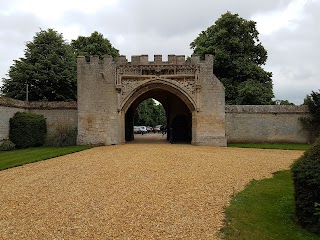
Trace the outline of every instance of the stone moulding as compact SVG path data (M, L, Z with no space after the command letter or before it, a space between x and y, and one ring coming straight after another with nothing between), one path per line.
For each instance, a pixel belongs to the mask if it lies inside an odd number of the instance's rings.
M121 65L117 67L116 72L116 77L115 86L119 94L118 99L119 101L118 106L118 110L120 110L124 104L125 100L135 92L139 88L148 84L152 84L154 82L172 85L172 84L182 92L193 102L196 98L196 94L200 93L199 74L199 67L191 64L187 65L172 65L168 66L164 65L147 65L125 66Z

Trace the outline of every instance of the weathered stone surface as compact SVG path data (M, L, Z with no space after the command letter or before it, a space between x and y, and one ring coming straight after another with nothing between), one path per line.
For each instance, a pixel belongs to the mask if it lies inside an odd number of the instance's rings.
M127 140L133 140L133 112L140 102L150 97L157 99L163 104L167 112L168 127L174 137L178 136L186 138L190 138L191 142L196 145L211 145L226 146L225 129L224 88L220 81L213 75L213 57L208 54L203 62L197 57L192 57L191 61L186 61L185 56L168 55L168 61L164 62L161 55L155 55L154 61L148 61L148 55L132 56L130 63L122 56L117 62L107 61L99 61L95 57L90 57L90 62L86 62L83 57L78 58L78 144L96 144L107 145L123 143ZM183 123L186 128L184 135L179 127Z
M274 105L261 105L263 106L254 105L252 106L226 106L226 134L229 143L304 143L308 143L308 133L304 130L299 118L308 116L309 112L307 106Z
M68 127L73 128L77 128L77 102L26 102L8 98L0 97L0 140L9 138L9 120L13 117L16 112L31 112L42 115L46 118L47 127L48 131L48 137L56 133L59 128L64 128Z

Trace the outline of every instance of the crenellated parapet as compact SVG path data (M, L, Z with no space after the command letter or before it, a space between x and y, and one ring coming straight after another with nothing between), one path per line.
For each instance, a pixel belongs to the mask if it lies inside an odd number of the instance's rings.
M149 61L149 55L143 55L131 56L131 62L123 55L118 57L117 59L113 60L112 56L108 55L103 56L101 59L97 56L90 56L89 61L83 56L78 56L77 61L79 65L90 64L92 65L97 64L105 64L128 65L135 65L133 66L142 65L193 65L201 63L213 63L213 56L209 54L205 56L205 60L200 60L200 56L193 56L192 55L190 59L186 59L185 55L168 55L167 61L163 61L162 55L154 55L153 61Z

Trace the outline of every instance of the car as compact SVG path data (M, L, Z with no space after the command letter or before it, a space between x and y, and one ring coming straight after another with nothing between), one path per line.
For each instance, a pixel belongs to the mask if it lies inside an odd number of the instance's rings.
M161 131L161 129L159 129L163 126L161 125L157 125L153 128L154 132L156 132L160 133Z
M153 131L153 128L149 126L145 127L147 128L148 133Z
M134 133L139 134L141 133L140 127L138 126L134 126Z
M141 134L148 133L147 128L146 126L137 126L140 128L140 132Z

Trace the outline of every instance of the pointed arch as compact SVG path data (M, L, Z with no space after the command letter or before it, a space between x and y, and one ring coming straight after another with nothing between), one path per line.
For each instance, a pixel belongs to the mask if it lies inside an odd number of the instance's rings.
M172 82L172 80L168 79L156 78L158 79L151 79L145 83L139 86L130 93L123 101L120 107L123 112L126 112L133 102L143 94L149 91L158 89L167 91L175 95L181 99L186 105L190 111L191 112L197 109L196 104L192 97L183 89Z

